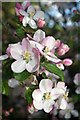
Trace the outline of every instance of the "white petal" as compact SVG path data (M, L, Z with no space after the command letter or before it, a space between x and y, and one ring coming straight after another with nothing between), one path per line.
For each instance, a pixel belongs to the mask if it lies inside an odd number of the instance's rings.
M54 63L56 63L60 62L60 58L59 60L58 58L54 56L55 57L50 57L50 56L44 53L45 58L50 61Z
M26 27L30 19L28 16L25 16L22 21L23 26Z
M26 62L23 60L18 60L14 62L13 62L11 66L11 69L14 71L12 72L19 73L20 73L24 71L26 66Z
M41 91L39 90L41 89L35 89L32 94L33 99L38 101L42 100L43 95Z
M39 18L44 20L44 12L42 11L37 11L35 15L33 17L34 20L38 20Z
M42 79L40 82L39 87L42 93L51 92L53 84L51 80L47 79Z
M74 117L78 117L79 115L79 114L77 110L72 110L71 112Z
M52 50L54 48L55 44L55 39L51 36L46 37L42 42L42 45L45 46L50 50Z
M65 118L67 119L71 118L71 114L69 112L65 114Z
M29 24L31 28L36 29L37 27L36 22L32 19L30 19L28 23Z
M35 58L34 58L27 63L29 64L26 64L26 67L27 71L32 73L33 72L37 71L37 69L38 65L37 67L38 64Z
M60 88L64 89L65 87L65 82L58 82L57 85L58 88Z
M78 87L77 88L75 92L78 94L80 94L80 86Z
M33 39L37 42L41 42L45 37L45 32L39 29L39 30L36 31L33 37Z
M40 101L33 100L33 104L36 109L41 110L43 109L43 103L44 102Z
M45 100L44 105L43 107L45 112L48 113L53 109L53 107L52 103L48 102L50 101L46 101ZM53 104L54 104L54 103L53 102Z
M61 63L55 65L61 70L64 70L64 65Z
M35 10L33 6L30 5L27 10L27 13L31 14L29 13L31 13L35 14Z
M60 105L60 109L64 110L65 108L66 110L67 105L67 101L63 98L61 101Z
M60 110L59 113L62 117L63 116L66 114L66 110Z
M19 11L22 16L28 16L27 12L23 11L25 10L20 9Z
M1 55L0 57L0 61L4 60L8 58L8 55L6 53L5 55Z
M11 51L11 56L15 59L20 59L23 51L22 48L22 46L18 44L14 45L11 47L10 53Z
M51 94L53 97L53 99L57 99L59 96L64 95L65 91L63 89L57 88L53 88L51 92Z

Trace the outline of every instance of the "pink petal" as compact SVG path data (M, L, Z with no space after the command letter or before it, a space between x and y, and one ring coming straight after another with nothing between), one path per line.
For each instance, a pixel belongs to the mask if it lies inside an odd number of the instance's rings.
M22 7L20 3L16 3L16 8L18 9L22 9Z
M60 40L56 40L55 43L55 48L59 48L59 45L60 47L61 41Z
M72 60L68 58L67 58L63 60L63 64L66 66L70 66L72 64Z
M28 51L32 51L32 49L28 38L24 38L22 41L22 48L25 52L27 50Z
M60 88L64 89L65 87L65 83L63 82L58 82L57 85L58 88Z
M61 48L59 48L57 52L59 53L57 54L61 56L65 54L65 50Z
M42 79L40 82L39 87L42 93L51 92L53 84L51 80L47 79Z
M41 101L43 96L42 91L41 93L40 89L35 89L32 94L33 99L39 101Z

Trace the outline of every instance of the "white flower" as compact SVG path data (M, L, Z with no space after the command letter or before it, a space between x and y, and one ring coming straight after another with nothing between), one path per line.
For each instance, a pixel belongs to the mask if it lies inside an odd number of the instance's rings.
M67 87L66 87L64 82L58 82L55 88L54 89L54 94L56 94L59 98L57 102L59 106L60 109L66 109L67 103L67 95L68 97Z
M40 19L44 20L44 12L40 10L36 11L33 6L30 5L27 10L27 12L24 11L20 9L20 14L25 17L23 18L22 22L24 27L28 26L27 25L28 23L30 27L34 29L38 28L37 27L36 21L38 21Z
M41 110L43 109L46 113L48 113L53 109L53 105L54 105L56 99L57 99L62 95L64 94L64 89L58 88L59 89L52 88L53 86L53 84L51 80L47 79L43 79L40 81L39 88L40 89L35 89L32 94L33 100L33 104L36 109Z
M60 110L59 112L60 116L64 117L66 119L70 119L71 117L71 113L74 117L78 117L78 115L79 115L77 110L74 110L74 106L73 103L69 103L68 105L67 103L67 106L65 110Z
M77 94L80 94L80 73L77 73L74 78L74 82L77 87L75 91Z
M14 58L16 61L12 63L11 67L14 72L16 73L20 73L26 69L28 72L34 72L38 70L39 66L39 58L40 60L38 53L38 51L34 48L31 47L30 42L26 39L25 38L22 40L22 44L17 44L11 47L11 50L10 50L12 58Z

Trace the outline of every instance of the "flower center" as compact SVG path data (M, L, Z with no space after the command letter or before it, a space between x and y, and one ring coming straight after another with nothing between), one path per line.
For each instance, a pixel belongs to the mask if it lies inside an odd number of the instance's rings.
M45 99L47 100L51 99L51 94L49 93L45 93L44 96Z
M43 50L46 54L47 53L50 52L49 48L45 46Z
M29 14L31 19L33 17L35 13L33 12L30 12Z
M23 56L27 63L28 61L29 63L29 61L31 57L30 53L27 51L26 50Z

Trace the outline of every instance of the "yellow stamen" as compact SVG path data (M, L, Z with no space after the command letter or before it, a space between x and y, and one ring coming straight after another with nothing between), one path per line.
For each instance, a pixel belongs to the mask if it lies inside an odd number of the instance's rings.
M26 50L23 56L27 63L28 61L29 63L29 61L31 57L30 53L27 51Z
M44 52L46 53L50 52L49 48L47 47L45 47Z
M50 93L45 93L44 98L47 100L51 99L51 97Z

